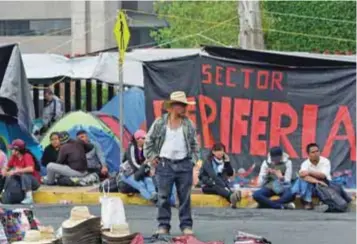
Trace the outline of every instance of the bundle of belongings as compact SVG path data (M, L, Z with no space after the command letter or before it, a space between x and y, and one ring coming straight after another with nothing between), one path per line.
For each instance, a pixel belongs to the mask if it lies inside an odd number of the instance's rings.
M251 234L239 231L238 231L234 239L234 244L271 244L271 242L264 238L264 237Z
M25 244L35 243L48 244L60 244L59 240L55 238L54 229L50 226L41 226L39 221L35 217L31 209L24 209L18 208L20 209L9 210L5 210L0 213L0 244L6 244L10 243Z
M206 244L224 244L224 242L218 241L205 242L198 240L195 236L189 235L174 237L172 237L172 238L166 235L162 236L163 235L154 235L151 239L144 243L161 244Z

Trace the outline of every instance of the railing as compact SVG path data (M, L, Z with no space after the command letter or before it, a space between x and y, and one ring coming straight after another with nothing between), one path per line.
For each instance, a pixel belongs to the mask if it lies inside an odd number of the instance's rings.
M43 107L43 90L47 88L47 87L51 87L57 97L58 96L64 102L65 112L77 110L92 111L96 111L101 109L103 105L112 99L116 94L115 87L111 85L94 80L73 80L66 78L58 82L52 81L45 83L43 82L29 81L32 86L33 99L36 117L37 118L41 116Z

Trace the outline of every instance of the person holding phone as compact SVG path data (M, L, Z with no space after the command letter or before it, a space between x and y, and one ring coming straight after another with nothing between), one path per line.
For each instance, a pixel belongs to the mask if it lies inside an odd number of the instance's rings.
M232 191L229 186L228 178L233 176L234 172L232 167L228 156L225 152L225 146L221 143L215 143L212 148L210 155L204 163L200 171L199 178L201 182L202 192L205 194L212 194L221 196L225 198L229 202L231 207L236 209L236 204L241 198L241 191Z

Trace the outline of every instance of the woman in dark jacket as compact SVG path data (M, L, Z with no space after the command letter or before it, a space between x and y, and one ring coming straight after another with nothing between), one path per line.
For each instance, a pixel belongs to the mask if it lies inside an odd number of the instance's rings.
M57 160L59 153L60 146L59 133L57 132L52 132L50 136L50 143L49 145L45 147L43 155L41 160L41 164L45 167L50 163L55 163Z
M234 172L229 160L228 156L225 152L225 146L221 143L216 143L212 148L210 155L204 163L200 171L199 178L201 182L202 190L204 194L212 194L221 196L225 198L230 204L232 208L235 208L237 203L241 199L241 195L240 191L233 192L230 188L228 182L229 177L233 176Z

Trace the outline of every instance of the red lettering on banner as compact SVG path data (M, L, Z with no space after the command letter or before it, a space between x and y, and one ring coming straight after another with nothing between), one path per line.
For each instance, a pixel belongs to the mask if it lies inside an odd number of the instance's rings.
M292 133L297 129L298 119L296 111L287 103L273 102L272 105L271 126L270 131L270 147L276 146L280 146L280 140L285 148L286 152L290 155L291 158L298 158L298 156L287 136ZM281 120L284 115L290 118L290 125L287 127L281 128Z
M203 95L199 95L199 109L201 117L202 127L203 140L203 144L205 148L210 148L213 146L214 140L213 136L209 128L209 124L210 124L215 121L217 114L217 109L216 104L214 100L208 97ZM206 106L208 106L211 112L210 112L209 116L207 115L206 110Z
M253 101L253 112L251 122L252 124L250 140L250 155L265 156L267 153L267 143L265 140L261 140L260 141L259 136L267 134L266 133L266 122L259 119L262 117L268 117L269 111L269 103L265 101Z
M220 126L220 133L221 143L222 143L226 146L226 150L229 151L230 146L231 128L231 115L232 99L229 97L222 97L221 103L221 107Z
M271 90L273 90L277 88L278 89L281 91L283 91L283 87L281 83L283 79L283 73L279 71L272 71L272 77Z
M352 118L351 117L347 106L340 106L337 113L334 121L329 135L323 151L322 155L328 158L330 154L335 140L341 140L339 141L347 140L349 143L351 148L350 149L350 158L352 161L356 161L356 135L353 126ZM341 123L344 127L346 132L346 135L338 135L338 133Z
M301 149L302 157L305 158L308 156L306 152L306 147L309 143L313 143L316 142L316 131L317 125L318 107L317 105L313 105L307 104L308 105L304 105L303 109L302 118L302 138L301 142L302 146Z
M269 83L268 79L269 75L269 71L263 70L261 70L257 72L257 88L261 90L266 89L268 89Z
M154 118L156 118L162 116L162 112L164 101L162 100L154 100L153 102Z
M226 82L228 87L236 87L236 84L232 83L231 78L231 72L235 72L237 71L236 68L232 67L227 67L226 72Z
M223 86L224 83L221 82L222 74L221 75L223 68L222 66L216 66L215 81L216 85L219 86Z
M206 78L202 80L202 83L207 84L211 84L212 82L212 75L210 69L211 71L211 65L207 64L203 64L201 68L202 68L202 75L206 76Z
M250 112L251 102L251 100L247 99L234 99L234 105L233 120L232 141L232 153L236 153L237 154L241 153L242 147L242 137L248 135L248 120L243 120L242 116L249 116Z
M251 72L252 74L254 70L252 69L245 68L241 69L241 71L244 75L244 88L248 89L250 86L250 78Z

